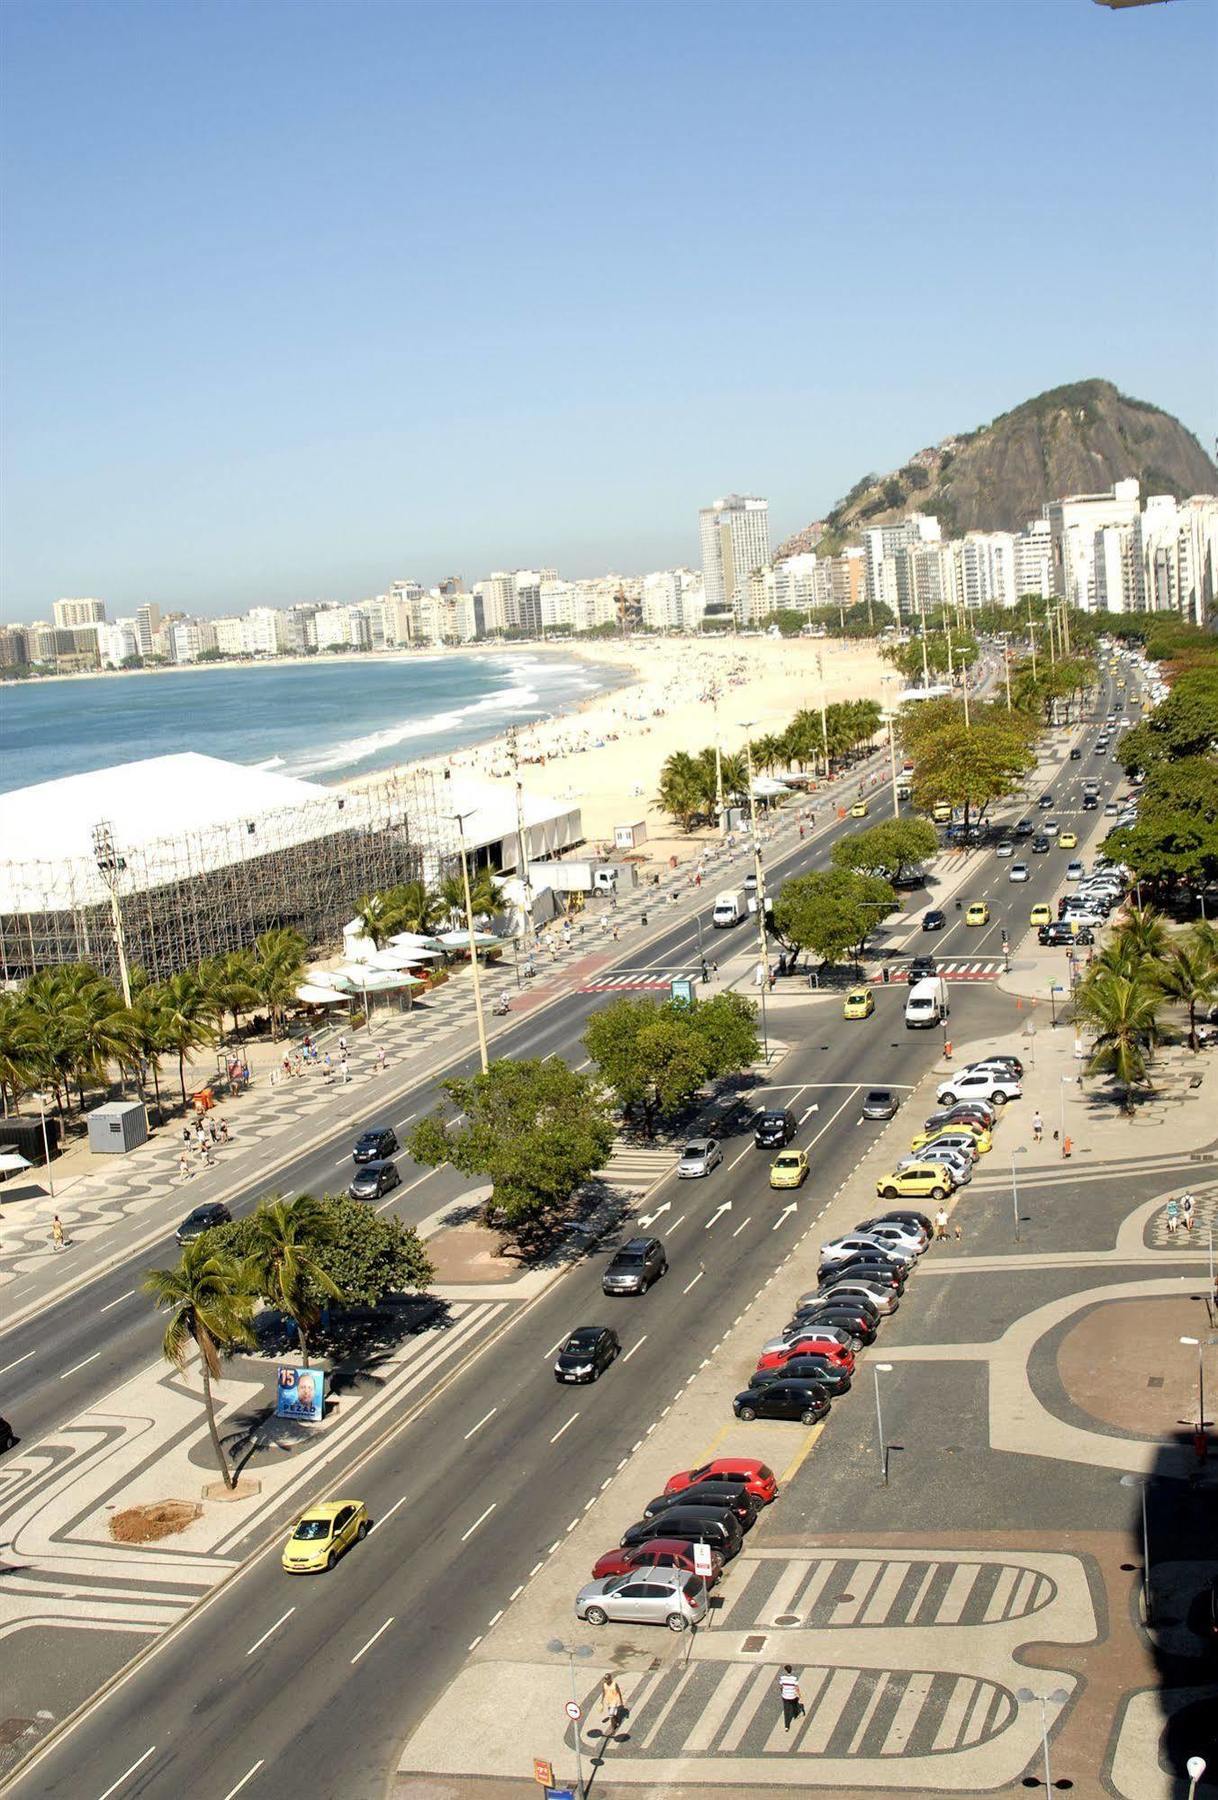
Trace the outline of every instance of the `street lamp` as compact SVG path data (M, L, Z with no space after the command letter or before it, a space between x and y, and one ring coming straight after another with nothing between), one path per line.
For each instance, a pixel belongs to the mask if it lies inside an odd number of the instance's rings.
M879 1452L883 1485L888 1486L888 1460L883 1428L879 1374L892 1372L893 1365L886 1363L874 1363L873 1369Z
M1046 1695L1038 1694L1025 1686L1016 1690L1015 1698L1021 1703L1040 1702L1042 1717L1042 1744L1046 1795L1052 1791L1047 1708L1049 1702L1059 1706L1069 1703L1070 1694L1062 1688L1056 1688Z
M482 1005L478 956L476 944L464 830L464 818L473 816L476 809L470 808L464 813L459 812L446 816L458 824L459 849L469 947L481 1070L484 1075L488 1068L487 1043Z
M1190 1781L1187 1800L1194 1800L1198 1781L1205 1774L1207 1766L1205 1759L1199 1755L1187 1758L1186 1769Z
M1120 1476L1120 1483L1123 1487L1140 1489L1143 1551L1142 1600L1144 1619L1147 1624L1152 1623L1152 1597L1150 1579L1150 1565L1147 1491L1150 1485L1150 1478L1131 1474Z
M1013 1148L1010 1154L1011 1186L1015 1242L1020 1242L1020 1221L1015 1162L1015 1156L1028 1153L1026 1145L1020 1145Z
M1075 1076L1069 1075L1060 1077L1060 1135L1061 1154L1065 1156L1066 1133L1065 1128L1065 1095L1067 1087L1075 1085Z
M741 722L745 733L746 766L749 791L750 825L754 863L755 893L757 909L762 978L761 986L763 1051L765 1062L768 1067L768 1022L766 1001L770 982L770 971L767 932L764 877L758 833L751 731L758 721Z
M593 1646L584 1644L567 1645L560 1638L548 1640L546 1648L553 1653L567 1655L571 1676L572 1702L578 1710L580 1705L575 1670L575 1658L586 1659L593 1655ZM577 1768L577 1786L580 1800L586 1800L586 1789L583 1776L581 1742L581 1718L577 1715L573 1720Z
M1206 1425L1205 1413L1204 1384L1203 1344L1198 1338L1190 1336L1182 1336L1178 1339L1181 1345L1194 1346L1198 1349L1198 1433L1203 1435Z

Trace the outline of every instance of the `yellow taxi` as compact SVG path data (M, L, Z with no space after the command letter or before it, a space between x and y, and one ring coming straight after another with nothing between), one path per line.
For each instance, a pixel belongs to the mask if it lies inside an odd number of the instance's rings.
M863 818L869 815L869 804L864 800L858 800L850 807L850 816L854 818Z
M943 1199L954 1190L955 1183L953 1177L941 1164L912 1164L879 1178L876 1183L877 1196L888 1199L905 1198L922 1198Z
M875 1009L875 1001L873 991L869 988L858 988L849 992L845 997L843 1004L843 1016L845 1020L865 1019L871 1016Z
M946 1131L970 1134L976 1141L978 1155L988 1153L992 1147L992 1135L983 1125L962 1120L931 1130L924 1131L915 1136L911 1143L911 1150L915 1153L919 1152L925 1145Z
M1030 924L1034 926L1046 925L1053 922L1053 914L1052 909L1047 903L1039 903L1031 908L1029 919Z
M1077 835L1073 830L1069 830L1059 833L1057 840L1058 847L1069 849L1077 848L1078 840Z
M972 903L968 906L965 916L965 926L984 926L990 922L990 911L987 903L983 901Z
M285 1571L295 1573L329 1571L349 1546L365 1538L371 1526L365 1502L353 1499L340 1499L321 1503L305 1511L298 1521L282 1553L282 1566Z
M777 1156L771 1166L769 1176L769 1184L772 1189L799 1188L809 1173L808 1157L805 1151L788 1148Z
M951 804L945 801L941 801L934 804L932 816L935 823L951 823L953 809Z

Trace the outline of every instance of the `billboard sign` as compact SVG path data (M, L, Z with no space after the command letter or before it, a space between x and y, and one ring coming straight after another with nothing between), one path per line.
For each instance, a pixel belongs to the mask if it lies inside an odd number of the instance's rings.
M292 1365L278 1365L276 1417L320 1424L324 1417L326 1371L314 1368L303 1368Z

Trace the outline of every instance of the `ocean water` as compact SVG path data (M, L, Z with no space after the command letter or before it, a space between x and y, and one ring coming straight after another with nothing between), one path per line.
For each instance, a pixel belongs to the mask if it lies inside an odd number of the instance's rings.
M627 678L570 657L504 653L500 656L446 654L276 665L209 666L182 673L129 674L79 680L12 682L0 685L0 792L112 764L181 751L195 751L324 783L343 781L495 736L514 723L524 723L570 708Z

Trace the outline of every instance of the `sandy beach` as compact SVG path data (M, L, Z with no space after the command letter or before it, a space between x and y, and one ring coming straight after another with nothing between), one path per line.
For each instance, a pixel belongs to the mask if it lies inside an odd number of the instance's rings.
M526 792L580 803L585 838L590 845L611 845L614 826L646 820L648 859L686 858L698 852L705 833L685 837L655 802L659 771L674 750L698 751L718 739L726 752L741 748L746 738L781 731L799 709L820 707L821 663L825 702L874 697L886 705L902 683L871 642L807 639L734 638L713 642L694 638L580 645L568 654L636 678L562 715L520 726L517 736ZM501 737L429 762L510 788L513 772Z

